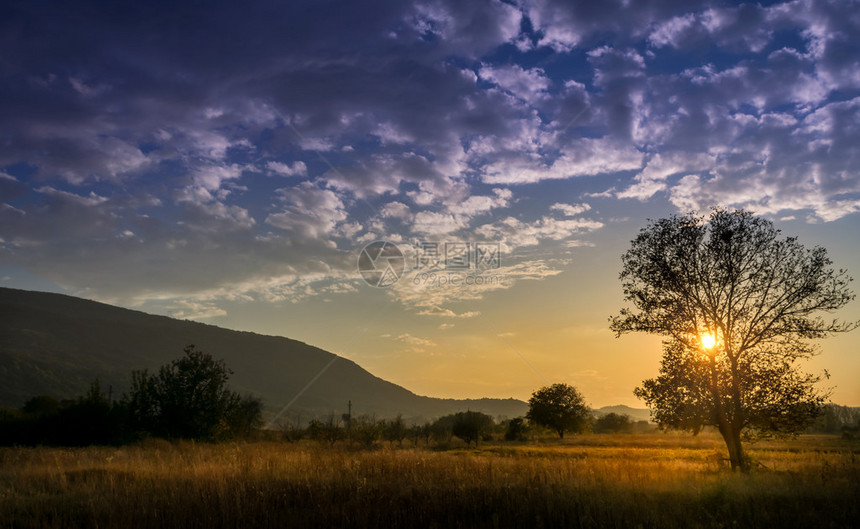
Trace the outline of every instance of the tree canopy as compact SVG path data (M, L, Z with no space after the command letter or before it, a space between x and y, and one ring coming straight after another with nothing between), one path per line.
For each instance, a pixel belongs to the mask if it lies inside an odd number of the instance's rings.
M261 404L259 400L249 397L243 398L237 393L229 389L227 383L232 372L222 360L217 360L189 344L184 350L184 356L164 366L154 375L145 370L132 372L132 389L125 398L133 423L140 429L159 436L181 438L210 439L243 435L260 426Z
M740 440L799 432L815 419L826 396L815 388L820 377L802 372L797 363L817 352L808 340L854 329L857 324L822 318L821 313L835 311L853 299L846 270L835 270L823 247L804 248L795 237L782 237L772 222L745 211L719 210L706 217L693 215L675 216L655 221L643 228L623 257L621 277L625 300L633 305L611 319L611 328L617 335L637 331L666 336L659 377L646 381L634 392L651 407L654 418L663 427L696 431L707 425L717 427L726 441L733 469L749 469Z
M530 422L549 428L557 432L560 438L564 437L565 432L580 432L585 429L591 412L585 403L584 398L576 388L567 384L557 383L552 385L541 388L535 392L529 400L529 409L526 416Z

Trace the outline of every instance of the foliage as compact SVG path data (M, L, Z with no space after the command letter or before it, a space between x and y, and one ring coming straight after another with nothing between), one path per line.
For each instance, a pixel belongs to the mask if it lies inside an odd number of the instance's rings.
M150 375L146 370L133 372L131 392L124 399L136 427L157 436L172 438L200 439L213 440L241 435L259 427L261 423L261 405L259 401L250 397L243 398L237 393L228 388L227 383L232 372L222 360L217 360L189 344L184 350L184 356L161 367L156 375Z
M570 432L576 433L584 431L588 424L589 410L585 403L584 398L576 388L570 385L562 383L558 383L538 389L529 400L529 409L527 415L528 420L535 424L549 428L556 432L560 438L564 438L564 432Z
M313 419L309 424L306 431L308 437L321 443L332 445L336 442L346 437L346 433L333 413L322 419Z
M860 512L860 458L856 458L857 443L836 438L767 442L754 453L765 465L744 481L716 470L724 463L714 456L721 440L711 435L671 434L615 437L583 436L566 445L482 446L473 457L431 450L349 451L346 447L322 450L306 443L254 443L220 444L150 441L123 447L92 447L76 450L45 448L0 448L1 519L4 527L174 528L179 527L349 527L353 528L480 527L634 527L671 529L856 527Z
M612 412L610 412L594 420L593 429L594 433L624 433L632 431L634 423L628 415L619 414Z
M425 445L429 445L433 432L432 423L426 422L422 425L418 425L416 424L411 426L408 431L408 436L412 441L414 446L418 446L419 442L423 441Z
M483 413L474 411L468 411L455 413L451 430L452 434L461 439L469 445L474 441L477 448L480 440L490 433L494 424L492 417Z
M365 448L369 448L373 446L375 442L379 440L383 433L385 426L383 422L379 422L373 416L363 415L352 420L351 423L349 433L350 440L357 442Z
M455 413L438 418L430 426L430 436L436 443L441 445L449 443L453 436L453 426L456 419Z
M22 413L29 415L38 416L50 415L56 413L60 408L60 403L56 398L45 395L40 395L30 399L25 403L21 409Z
M622 281L625 299L636 308L623 308L618 316L611 318L611 328L617 335L637 331L666 336L659 377L646 381L634 392L652 408L654 418L662 427L698 431L706 424L718 428L726 442L733 468L747 470L750 464L744 455L741 440L796 433L806 427L818 414L825 397L814 388L820 377L802 373L796 363L816 353L807 340L853 329L857 325L822 319L817 313L839 309L853 298L845 270L834 270L824 248L805 249L794 237L783 238L771 222L743 211L715 210L708 219L692 215L663 218L644 227L623 257ZM716 345L707 350L700 341L705 334L716 338Z
M406 425L406 424L401 415L398 415L393 419L383 422L383 435L385 439L391 443L397 442L398 446L402 446L403 441L409 434L409 430Z
M517 417L507 421L504 437L506 441L522 441L526 440L529 429L524 417Z
M854 428L860 427L860 408L853 408L829 403L824 405L822 413L818 416L813 424L808 427L807 433L841 434Z
M122 444L150 435L177 438L216 440L248 437L260 428L262 409L260 400L250 396L242 397L226 387L230 372L223 363L190 346L185 349L185 356L161 368L156 376L144 371L132 372L132 390L118 403L102 390L97 379L87 393L77 399L59 402L49 396L38 396L28 400L19 412L0 414L0 444L44 444L74 446L94 444Z
M126 428L127 420L126 408L110 401L97 380L91 385L87 394L74 400L67 400L60 402L50 396L38 396L27 401L20 411L6 414L0 421L0 444L5 444L83 446L93 444L118 444L131 440Z

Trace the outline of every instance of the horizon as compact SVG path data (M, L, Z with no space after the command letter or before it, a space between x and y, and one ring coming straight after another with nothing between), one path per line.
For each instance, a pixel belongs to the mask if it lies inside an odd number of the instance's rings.
M374 375L421 395L443 398L528 398L534 390L557 381L575 385L593 408L620 405L644 409L632 390L659 369L660 337L640 335L613 336L607 319L624 307L620 258L647 220L721 207L749 209L806 246L824 246L835 265L860 278L860 74L859 23L848 2L708 3L696 6L588 4L541 0L460 5L450 2L267 6L253 1L240 10L216 3L203 10L157 2L123 7L10 5L0 24L0 109L6 117L0 125L0 286L66 294L154 314L297 340L352 360ZM829 372L833 403L860 407L860 362L856 331L821 340L821 354L801 366L813 373ZM860 321L860 300L831 315L845 321ZM376 269L376 251L383 251L391 270Z

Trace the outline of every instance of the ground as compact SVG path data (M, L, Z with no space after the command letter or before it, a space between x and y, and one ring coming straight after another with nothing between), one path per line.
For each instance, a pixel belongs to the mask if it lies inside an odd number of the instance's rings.
M475 449L396 448L384 443L372 451L343 446L327 447L304 441L296 443L270 442L213 445L155 440L127 447L49 448L0 448L0 527L207 527L662 527L852 527L860 517L860 442L822 436L756 444L749 452L758 463L750 476L738 475L728 470L723 445L718 437L671 434L587 435L567 440L515 444L486 443Z

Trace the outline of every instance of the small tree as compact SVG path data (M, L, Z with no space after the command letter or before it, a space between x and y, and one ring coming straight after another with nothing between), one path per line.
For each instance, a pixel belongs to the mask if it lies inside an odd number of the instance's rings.
M409 435L409 431L401 415L399 415L395 418L387 421L385 421L383 434L385 439L391 443L397 442L398 446L402 446L403 440Z
M455 413L451 431L453 435L465 441L469 446L473 440L477 447L480 439L492 430L494 423L492 417L480 412L470 411Z
M529 409L527 415L528 420L532 423L552 429L563 439L566 431L577 433L584 431L588 423L589 411L583 397L575 387L562 383L558 383L538 389L529 400Z
M528 425L523 417L519 417L508 420L506 425L504 437L509 441L525 441L528 433Z
M124 400L132 420L138 429L166 437L197 439L214 439L233 436L257 427L260 423L261 407L259 401L250 397L243 398L237 393L229 390L227 383L232 372L222 360L216 360L210 355L196 349L193 344L184 349L184 356L160 368L157 375L151 375L146 370L132 372L132 389Z
M364 415L357 418L353 418L349 433L350 440L360 443L363 447L368 448L372 447L377 440L379 440L384 430L384 423L377 421L374 416Z
M633 427L633 422L629 416L612 412L597 418L594 422L593 429L595 433L613 433L630 432Z
M314 440L333 446L339 440L345 438L345 431L340 425L334 414L331 414L323 419L313 419L309 424L307 428L307 436Z
M437 418L430 426L430 436L437 444L442 445L450 443L453 435L453 425L456 419L456 415L452 414Z
M28 400L21 409L22 412L29 415L40 416L55 414L60 408L60 402L54 397L43 395L39 395Z
M653 417L661 427L697 431L706 425L717 427L726 442L733 470L749 470L741 440L801 432L818 414L825 397L814 388L819 378L802 372L796 364L816 353L807 340L853 329L857 325L822 319L817 313L837 310L854 298L847 285L851 280L844 270L835 271L823 248L806 249L793 238L782 238L771 222L743 211L715 210L709 218L687 215L658 220L644 227L623 257L622 282L626 300L635 306L610 319L616 335L637 331L666 336L659 377L645 381L634 393L651 407Z

